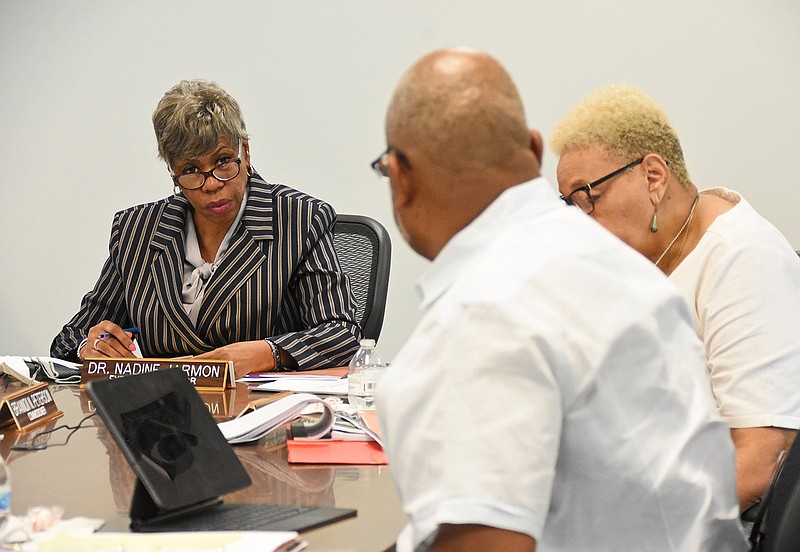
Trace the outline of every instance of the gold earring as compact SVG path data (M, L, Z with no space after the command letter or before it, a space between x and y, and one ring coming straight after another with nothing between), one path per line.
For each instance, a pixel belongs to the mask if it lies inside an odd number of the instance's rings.
M657 205L656 207L650 227L650 231L653 233L656 233L658 229L657 212Z

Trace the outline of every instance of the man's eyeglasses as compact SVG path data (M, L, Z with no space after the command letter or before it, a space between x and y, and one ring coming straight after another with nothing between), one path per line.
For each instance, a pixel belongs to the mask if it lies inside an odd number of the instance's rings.
M388 182L389 180L388 167L388 157L392 152L396 155L400 163L406 167L409 171L411 167L407 157L402 152L391 146L388 146L386 150L376 159L370 164L371 168L374 170L381 180Z
M591 214L594 210L594 200L590 192L597 186L615 177L630 168L642 163L643 157L632 162L588 184L575 189L569 195L565 196L561 195L560 197L567 205L579 207L585 214Z
M218 182L226 182L235 178L239 175L241 167L241 141L239 147L238 158L234 159L226 156L222 156L217 160L216 165L211 171L204 172L195 167L191 168L192 172L186 172L179 175L171 175L175 184L186 190L195 190L203 187L208 177L213 176Z

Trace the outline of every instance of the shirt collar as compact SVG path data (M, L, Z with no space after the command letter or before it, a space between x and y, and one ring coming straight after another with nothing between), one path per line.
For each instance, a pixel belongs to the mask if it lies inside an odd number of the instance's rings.
M512 187L502 193L475 219L467 226L452 237L418 281L416 286L420 299L420 309L427 309L448 289L472 260L483 251L506 224L516 216L534 217L551 210L564 207L549 182L542 176Z
M191 213L188 213L185 220L184 237L185 235L185 261L192 265L194 269L206 264L200 252L196 229ZM218 249L215 260L212 264L216 265L221 261L229 246L231 238L241 220L247 204L249 186L245 188L241 205L236 217L231 224Z

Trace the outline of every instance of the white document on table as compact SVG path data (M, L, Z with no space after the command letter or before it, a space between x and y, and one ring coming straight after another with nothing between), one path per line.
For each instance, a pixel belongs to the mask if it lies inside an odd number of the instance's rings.
M347 395L348 389L347 378L333 378L321 376L293 376L291 377L280 377L275 379L250 388L251 391L267 391L271 392L280 391L292 391L296 393L308 393L326 395Z

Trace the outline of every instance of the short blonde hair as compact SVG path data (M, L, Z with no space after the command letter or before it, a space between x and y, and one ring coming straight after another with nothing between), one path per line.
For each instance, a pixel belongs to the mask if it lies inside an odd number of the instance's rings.
M240 140L247 140L246 129L238 102L214 82L202 80L183 80L166 92L160 101L153 115L153 123L158 145L159 156L172 168L174 162L199 156L209 152L224 138L232 148L236 148Z
M611 153L633 161L649 153L657 153L668 163L671 172L682 185L687 186L691 183L678 136L664 111L655 101L636 86L625 84L616 84L589 93L556 125L549 139L549 145L557 156L571 149L599 143Z

